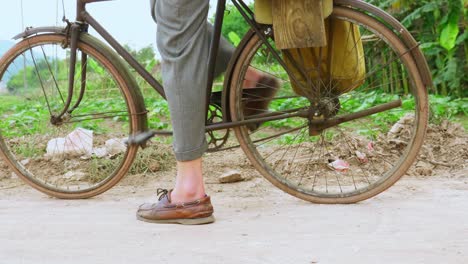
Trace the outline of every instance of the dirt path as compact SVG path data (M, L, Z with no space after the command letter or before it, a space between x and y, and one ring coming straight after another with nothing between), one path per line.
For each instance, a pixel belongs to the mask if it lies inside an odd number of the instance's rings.
M314 205L296 199L281 192L259 177L255 177L249 181L225 185L211 183L206 185L214 200L217 221L214 225L200 226L153 225L136 221L134 216L136 207L141 203L155 198L154 189L162 180L154 178L140 179L138 190L135 180L127 180L110 191L94 199L75 201L66 201L49 198L25 186L0 190L0 263L45 263L49 264L60 263L426 263L468 263L468 177L466 171L450 177L406 177L386 192L373 199L353 205ZM3 186L19 184L17 180L11 180ZM171 186L168 178L164 185Z

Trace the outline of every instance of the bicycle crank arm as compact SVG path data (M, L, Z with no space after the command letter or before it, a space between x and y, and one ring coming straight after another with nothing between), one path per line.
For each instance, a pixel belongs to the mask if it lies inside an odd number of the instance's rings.
M151 139L153 137L157 135L164 136L172 136L173 132L172 131L158 130L149 130L147 131L138 133L129 137L124 143L128 145L138 145L143 147L144 148L147 141Z
M399 100L396 100L391 102L383 104L364 110L350 114L342 115L325 120L312 120L309 122L310 132L313 136L318 134L313 132L320 132L325 129L338 125L342 123L347 122L368 116L381 112L389 110L394 108L401 107L403 101Z

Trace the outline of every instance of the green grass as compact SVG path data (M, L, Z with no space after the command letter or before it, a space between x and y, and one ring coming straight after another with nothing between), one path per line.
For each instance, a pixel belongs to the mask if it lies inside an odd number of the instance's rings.
M430 108L431 112L430 121L437 124L446 119L453 121L457 121L457 119L460 119L462 124L465 124L465 119L468 115L468 98L453 99L449 97L438 96L434 95L430 95L429 98Z
M458 115L453 118L453 121L459 123L464 127L465 131L467 131L468 133L468 115Z
M45 103L35 102L29 102L25 99L14 95L0 95L0 114L3 118L0 122L0 128L4 136L13 137L31 134L45 134L50 128L50 116ZM461 123L468 131L468 98L456 99L430 95L431 122L436 124L445 119ZM398 96L374 92L366 93L352 92L343 96L342 113L359 111L377 105L395 100ZM145 103L148 109L149 125L152 129L170 129L169 109L166 101L157 96L150 95L145 98ZM409 111L414 108L414 102L412 96L403 96L403 107L370 116L367 121L374 126L385 127L396 122ZM125 108L123 101L118 98L114 101L108 101L102 102L89 100L83 101L80 107L82 113L89 113L107 111L117 111ZM285 99L273 101L270 106L272 110L279 111L308 104L306 99ZM91 120L78 124L82 127L92 130L98 134L104 134L109 132L109 126L105 125L104 120ZM282 120L269 122L263 125L275 128L293 128L303 124L303 120L296 118L290 118ZM124 126L128 126L128 117L115 117L113 121L118 121ZM347 127L347 123L341 126ZM356 124L348 124L354 126Z
M0 95L0 109L2 112L7 111L11 109L16 105L20 104L22 101L17 96L11 95Z

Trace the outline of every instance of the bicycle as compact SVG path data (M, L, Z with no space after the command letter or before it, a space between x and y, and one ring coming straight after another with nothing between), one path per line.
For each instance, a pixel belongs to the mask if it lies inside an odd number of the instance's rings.
M358 26L363 45L366 74L358 88L345 92L336 91L336 81L310 79L309 72L320 68L321 54L314 69L306 69L304 61L293 60L292 66L285 61L290 51L275 49L273 26L255 23L253 11L241 0L231 0L233 4L251 27L240 42L224 76L223 91L212 93L213 74L226 4L226 0L219 0L215 20L214 38L211 43L208 70L207 130L213 151L238 147L226 145L229 129L233 129L240 146L256 169L269 181L284 191L303 200L318 203L353 203L375 196L393 185L408 169L415 159L423 141L428 119L427 89L432 82L426 61L413 37L398 21L380 9L359 0L335 0L331 18ZM86 4L106 0L78 0L76 22L68 22L65 28L51 27L29 28L14 38L19 42L0 59L0 80L6 83L10 92L0 96L12 102L11 109L2 109L0 143L1 155L9 166L20 178L39 191L55 197L68 199L87 198L100 194L114 186L128 172L140 147L144 147L152 136L172 133L164 130L149 130L148 125L148 111L138 85L127 67L126 62L164 98L164 90L158 81L123 48L86 10ZM127 142L122 151L103 157L94 152L89 155L68 155L58 159L44 156L47 142L59 138L64 138L78 127L88 129L95 134L95 143L101 146L110 139L127 138ZM247 117L244 110L250 101L264 101L242 86L249 66L279 79L280 87L266 110ZM293 70L301 73L313 95L300 95L292 88L298 82ZM108 43L103 43L87 32L90 25ZM79 171L78 175L70 175L71 168ZM260 84L258 88L270 88Z

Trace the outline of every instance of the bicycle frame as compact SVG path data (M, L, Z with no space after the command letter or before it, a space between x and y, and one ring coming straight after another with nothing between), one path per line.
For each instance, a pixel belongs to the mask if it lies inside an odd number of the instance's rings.
M124 60L152 87L165 99L166 99L163 87L129 52L125 50L113 36L86 10L86 5L94 2L111 1L113 0L77 0L77 7L76 24L71 24L71 41L70 45L72 54L76 52L76 43L78 39L77 35L80 31L73 28L82 27L82 30L87 31L87 25L91 26ZM207 68L208 75L206 107L206 114L208 117L208 109L210 102L210 98L212 90L217 52L219 48L219 43L221 36L221 29L223 21L223 17L225 10L226 0L219 0L217 7L214 26L214 34L210 44L210 50ZM227 128L255 122L255 120L250 120L243 123L235 124L231 122L229 126L223 121L224 125L217 124L210 126L208 123L207 131ZM74 74L73 76L74 69L70 71L70 85L73 85ZM70 66L74 68L74 56L72 55ZM243 0L237 0L241 2Z
M96 2L109 1L113 0L77 0L77 12L76 19L77 23L84 25L88 24L115 50L129 65L133 68L165 99L165 96L163 88L161 84L126 50L119 43L100 23L86 10L86 4ZM73 41L77 41L72 37L72 41L71 45L73 45ZM74 65L74 62L69 64ZM72 49L72 53L74 52Z
M90 3L108 1L114 0L77 0L77 6L76 23L71 23L69 28L71 42L70 43L71 50L69 82L69 90L73 91L76 54L76 45L79 38L80 31L87 32L89 25L145 80L158 93L165 99L166 99L163 87L131 54L122 47L119 43L86 9L86 5ZM218 0L215 18L214 29L214 34L210 44L209 58L207 67L208 79L206 90L207 95L205 108L206 116L206 120L208 120L208 113L213 84L216 59L218 51L224 14L226 7L226 0ZM254 118L242 121L230 122L226 118L221 122L210 124L206 124L206 131L221 130L258 122L263 122L285 118L299 116L299 113L275 114L267 113L269 114L261 114ZM232 2L247 21L256 34L261 35L262 40L269 46L270 50L274 50L268 43L261 30L254 21L253 17L253 13L242 0L233 0ZM172 132L166 131L155 131L155 134L169 134ZM275 51L274 56L284 65L283 61ZM271 29L265 32L271 35ZM69 106L67 105L64 110L64 114Z
M207 120L206 130L211 138L209 142L211 152L241 147L255 168L273 184L289 194L308 201L322 203L353 203L376 195L395 183L409 168L422 144L428 117L427 92L424 86L430 83L430 72L425 69L425 63L418 65L417 61L425 61L420 55L419 45L401 25L390 16L361 0L334 0L333 17L359 25L369 34L377 36L377 46L370 42L367 56L377 55L376 61L371 63L370 76L377 72L353 101L341 108L341 103L346 103L349 97L332 97L325 95L323 105L330 114L315 118L311 114L320 107L320 99L301 95L288 84L304 73L294 65L283 66L289 52L275 49L272 26L255 23L252 10L241 0L230 0L250 26L250 30L243 38L229 63L225 76L222 104L218 104L218 91L206 101L210 116ZM0 76L15 66L15 60L27 58L29 52L33 61L35 51L41 48L46 63L38 66L33 62L37 75L23 80L25 89L13 87L27 96L17 97L29 107L29 100L36 100L31 109L38 111L37 125L46 124L47 134L41 129L36 133L24 133L22 129L12 131L11 135L0 135L0 154L15 173L36 189L59 198L87 198L106 191L119 181L129 169L139 148L145 148L147 140L153 135L171 133L167 131L149 131L147 125L148 119L143 97L138 86L123 60L129 64L164 98L163 86L142 66L86 11L86 4L111 0L77 0L77 21L64 20L66 27L51 27L29 28L13 38L19 42L0 61ZM54 166L53 170L44 171L42 167L23 164L22 158L37 159L43 151L43 144L50 137L56 137L83 124L87 127L87 120L114 118L101 112L103 108L94 93L106 89L108 95L120 96L118 89L124 94L116 108L109 109L128 117L130 128L119 119L114 119L99 130L99 144L111 137L128 136L126 154L117 156L93 157L79 162L80 167L107 167L95 176L94 170L83 170L83 177L63 180L70 166ZM364 119L357 123L335 128L339 124L401 106L404 95L388 103L372 102L370 106L360 107L354 103L366 97L369 90L386 91L392 83L400 83L406 79L411 87L410 108L397 112L405 115L405 129L395 137L399 142L383 149L381 143L393 138L388 132L394 121L382 123L380 119ZM245 102L258 101L243 85L249 67L269 74L282 84L269 86L280 89L281 94L271 96L281 104L283 99L303 97L277 108L277 104L267 105L270 112L248 116ZM218 4L213 37L206 66L208 76L207 93L211 95L215 62L218 51L226 0L220 0ZM95 79L106 77L91 64L91 55L115 81L111 85L91 86ZM267 124L253 131L248 127L236 127L253 123L277 120L297 116L293 122L278 126ZM221 139L210 131L234 127L239 144L233 147L228 140L229 129ZM38 107L48 100L48 93L56 104L47 103L52 124L57 121L57 127L51 127ZM349 162L352 167L346 175L330 164L334 158ZM87 33L90 25L106 40L101 41ZM80 113L73 110L90 102L90 108ZM365 151L368 143L380 145L380 149ZM396 60L398 71L393 71L388 65ZM406 122L407 111L413 113L412 122ZM23 70L25 74L35 69L25 64ZM219 106L222 106L222 121L217 121ZM53 69L50 65L47 56L55 56ZM70 70L69 83L63 78L66 70ZM69 88L66 105L62 92ZM49 76L43 85L41 72ZM379 72L393 74L392 78L382 76ZM18 132L25 135L20 141L16 140ZM56 111L63 112L65 117L55 116ZM357 150L362 150L365 157L361 158ZM314 84L307 84L307 89L314 89ZM28 144L26 154L21 144ZM111 104L118 98L109 96ZM70 63L70 67L62 68L63 63ZM85 90L91 94L83 99ZM70 159L81 157L70 154ZM60 127L62 121L69 126ZM14 114L8 112L5 119ZM262 88L258 83L251 86ZM41 85L43 98L38 89ZM29 148L32 143L38 148ZM52 161L59 164L62 159ZM78 70L75 78L75 66Z
M111 47L155 89L162 97L166 99L162 85L127 51L111 35L86 9L86 5L90 3L106 1L114 1L112 0L77 0L77 11L76 22L69 24L70 28L71 50L70 68L69 84L69 88L72 92L74 81L74 71L78 38L81 31L87 32L88 25L92 27ZM210 48L207 69L208 74L207 91L207 98L205 106L207 121L213 82L216 59L218 51L224 14L226 7L226 0L218 0L215 18L214 29L214 34L210 44ZM255 22L253 13L243 0L232 0L232 2L239 11L254 32L272 53L275 58L285 69L292 81L300 83L288 68L281 56L276 52L267 39L272 33L271 27L262 27ZM294 117L310 118L311 112L304 109L297 109L296 112L283 113L281 112L260 114L252 118L246 120L230 122L226 118L221 122L206 124L206 131L221 130L260 122L264 122ZM402 103L400 102L392 102L394 103L384 104L379 107L374 109L370 109L365 113L358 112L341 117L336 117L325 121L315 122L317 127L325 128L382 111L397 107ZM156 134L169 134L172 132L166 131L153 131L151 135L147 134L144 138L152 136ZM307 74L296 65L294 65L301 75ZM285 56L290 57L289 53L285 51Z

